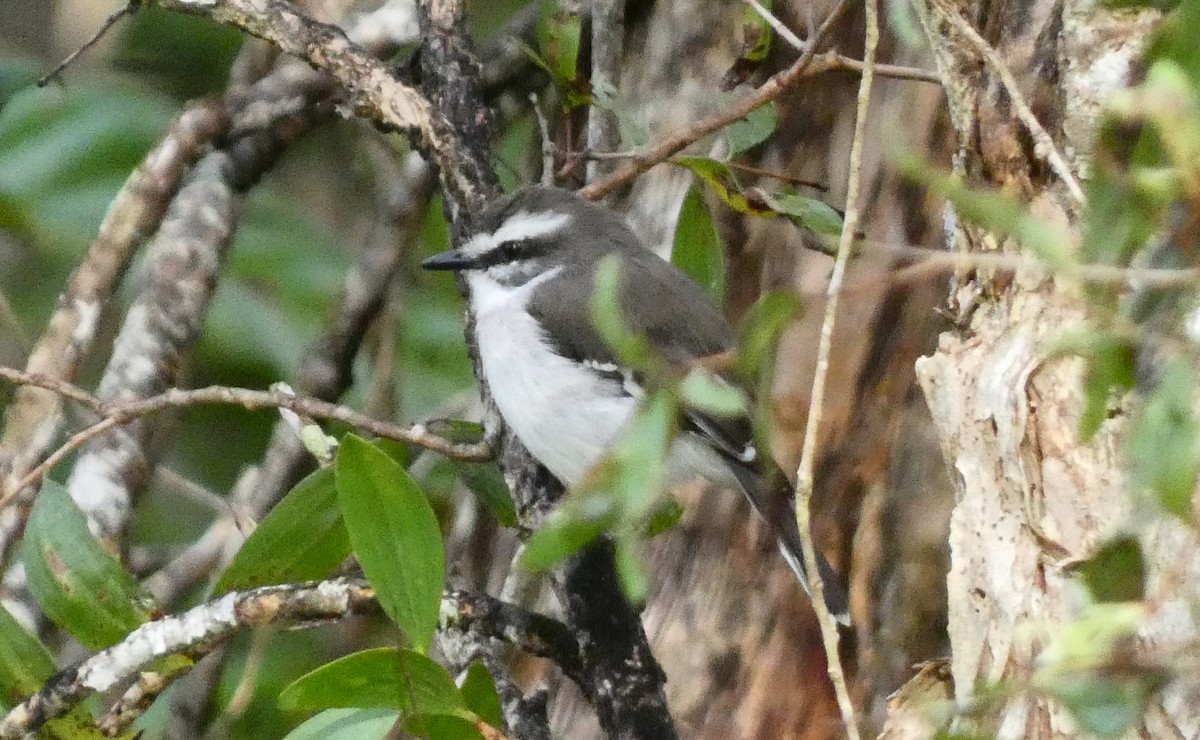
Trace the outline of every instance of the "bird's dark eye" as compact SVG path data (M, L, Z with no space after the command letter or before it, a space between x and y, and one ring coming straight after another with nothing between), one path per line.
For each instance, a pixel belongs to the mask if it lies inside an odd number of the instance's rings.
M511 261L517 259L520 255L525 242L520 240L504 241L498 246L497 251L504 261Z

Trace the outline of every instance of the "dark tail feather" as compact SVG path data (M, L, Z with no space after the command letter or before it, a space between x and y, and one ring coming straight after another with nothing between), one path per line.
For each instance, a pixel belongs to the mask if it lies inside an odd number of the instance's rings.
M742 484L743 490L752 505L772 529L776 535L781 553L811 599L812 594L804 563L802 545L793 505L794 493L785 478L781 484L772 487L757 473L744 468L740 469L735 468L735 474ZM825 604L837 622L847 626L851 624L849 613L848 597L840 576L834 571L821 552L817 551L817 563L823 586Z

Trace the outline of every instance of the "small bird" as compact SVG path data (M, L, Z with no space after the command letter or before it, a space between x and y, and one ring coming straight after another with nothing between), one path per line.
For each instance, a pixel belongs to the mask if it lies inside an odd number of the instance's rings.
M580 483L609 450L635 414L643 391L638 373L622 365L613 349L602 339L592 320L592 296L598 264L611 254L619 262L618 301L626 328L644 338L659 359L683 368L736 349L735 335L729 323L697 283L647 249L618 215L563 189L532 185L495 201L472 220L472 236L458 247L426 259L424 269L458 271L467 280L481 371L504 421L534 457L568 488ZM682 427L667 455L667 478L673 482L701 478L742 492L777 535L781 552L807 592L809 588L793 506L794 492L769 456L756 448L749 416L719 417L686 408ZM827 607L840 623L849 624L846 593L828 563L818 554Z

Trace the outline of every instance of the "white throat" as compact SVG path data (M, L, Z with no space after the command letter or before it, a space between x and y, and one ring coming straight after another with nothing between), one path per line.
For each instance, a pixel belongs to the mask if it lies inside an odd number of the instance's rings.
M500 311L512 310L523 311L531 295L537 287L558 275L564 269L560 266L547 271L518 286L505 285L482 271L471 271L465 273L470 290L470 298L471 306L477 318Z

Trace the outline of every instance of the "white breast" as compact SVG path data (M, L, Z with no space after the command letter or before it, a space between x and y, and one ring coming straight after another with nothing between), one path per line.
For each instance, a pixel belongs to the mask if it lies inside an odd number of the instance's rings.
M468 274L476 320L476 336L483 372L502 417L534 456L567 486L577 484L610 447L636 410L636 400L623 394L617 385L554 353L546 342L540 324L526 311L526 303L536 286L558 274L555 269L517 288L506 288L480 273Z

